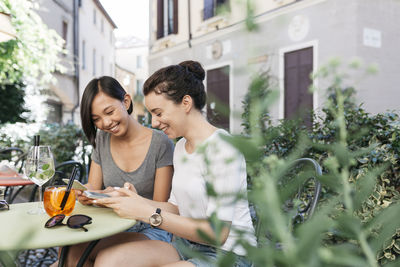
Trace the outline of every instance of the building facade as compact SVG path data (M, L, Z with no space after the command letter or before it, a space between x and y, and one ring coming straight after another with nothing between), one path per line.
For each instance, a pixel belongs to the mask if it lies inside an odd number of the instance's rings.
M326 98L326 92L318 91L311 93L308 89L311 84L310 74L329 62L332 57L339 57L345 62L352 58L359 58L366 64L374 63L378 66L379 74L357 81L357 100L370 112L375 113L398 109L397 75L400 69L400 56L396 51L400 44L399 28L396 14L400 13L400 2L395 0L374 1L370 0L354 0L350 1L336 0L253 0L254 21L258 29L250 33L246 28L246 1L212 0L193 1L163 0L152 0L150 7L150 40L149 73L167 65L190 59L200 61L207 73L205 82L210 99L206 107L207 116L218 125L236 133L241 132L240 114L242 110L242 103L252 77L256 73L266 70L275 78L280 90L279 101L269 110L273 119L290 118L303 109L312 109L318 113ZM314 80L317 87L323 88L323 80Z
M148 76L148 43L145 41L133 36L127 36L118 38L115 45L116 47L115 54L116 52L116 77L132 97L134 101L134 105L133 116L142 123L146 115L145 108L143 102L143 95L142 90L144 82Z
M48 27L54 29L65 41L65 45L66 55L60 55L64 66L68 69L66 73L55 73L56 80L56 84L50 86L50 91L47 102L49 109L48 122L54 122L65 123L69 121L80 124L79 108L80 100L86 85L92 78L104 75L114 76L115 72L115 39L113 31L116 27L116 25L98 0L72 0L68 1L56 0L40 0L40 5L39 14Z

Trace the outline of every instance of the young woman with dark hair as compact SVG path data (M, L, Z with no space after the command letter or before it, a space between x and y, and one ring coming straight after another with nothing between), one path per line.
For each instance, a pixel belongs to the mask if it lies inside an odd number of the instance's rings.
M133 106L131 97L113 77L104 76L90 81L83 94L81 104L81 118L83 130L93 147L92 159L87 186L91 190L98 190L102 192L110 191L115 187L134 186L141 197L158 202L165 202L169 199L173 170L172 163L173 151L173 144L163 132L147 128L138 123L131 115ZM170 242L172 235L163 230L151 227L145 223L138 223L129 231L102 240L97 244L90 257L88 265L93 261L98 251L113 244L142 240L158 240ZM80 244L70 247L67 262L69 266L75 266L87 244ZM92 204L92 199L86 198L81 191L77 191L78 199L82 204Z
M111 208L121 217L134 219L173 233L175 237L171 244L153 240L147 240L110 246L99 253L94 266L215 266L217 249L197 235L199 230L221 241L222 254L232 250L237 255L235 266L250 266L251 264L246 260L244 248L238 244L238 229L250 245L256 245L247 199L234 199L239 194L246 195L247 186L245 161L241 153L222 137L229 135L225 130L216 128L207 121L201 111L205 107L206 97L203 82L205 74L200 64L194 61L186 61L176 65L168 66L155 72L144 84L145 106L152 115L152 126L161 130L170 138L183 137L176 144L174 154L174 171L171 194L167 203L148 200L138 194L133 186L131 190L121 188L110 198L96 200L96 202ZM221 220L226 224L218 237L207 219L214 214ZM186 249L201 253L203 257L196 258L182 250L178 243L182 243ZM211 184L220 197L207 196L207 183Z

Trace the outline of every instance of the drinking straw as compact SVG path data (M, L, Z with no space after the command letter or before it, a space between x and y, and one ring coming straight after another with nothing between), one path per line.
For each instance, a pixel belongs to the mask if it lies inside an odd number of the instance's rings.
M39 146L40 142L40 135L35 135L34 138L34 146Z
M40 144L40 135L35 135L34 138L34 149L33 154L34 152L33 158L35 166L35 175L36 175L38 167L39 154L39 150L38 148Z
M65 194L63 198L60 206L61 210L63 210L65 206L69 196L71 188L72 188L73 182L75 179L77 171L77 167L75 166L72 171L71 176L70 176L66 191L65 190Z

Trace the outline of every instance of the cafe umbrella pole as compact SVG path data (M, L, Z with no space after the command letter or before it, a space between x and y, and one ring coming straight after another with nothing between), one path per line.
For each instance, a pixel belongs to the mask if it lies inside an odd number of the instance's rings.
M72 188L73 182L75 179L77 171L77 167L73 167L75 168L73 169L70 177L69 182L66 189L64 196L60 205L61 210L63 210L65 206L69 196L71 188Z

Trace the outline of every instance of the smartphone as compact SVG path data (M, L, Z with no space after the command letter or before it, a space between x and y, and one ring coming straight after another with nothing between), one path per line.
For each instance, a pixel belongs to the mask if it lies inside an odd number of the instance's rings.
M84 191L87 190L87 187L83 185L83 184L76 180L73 181L72 189L80 190ZM69 179L62 179L64 183L65 182L67 184L69 183Z
M86 197L94 199L106 198L110 197L109 195L101 193L89 191L84 191L84 193L83 193Z

